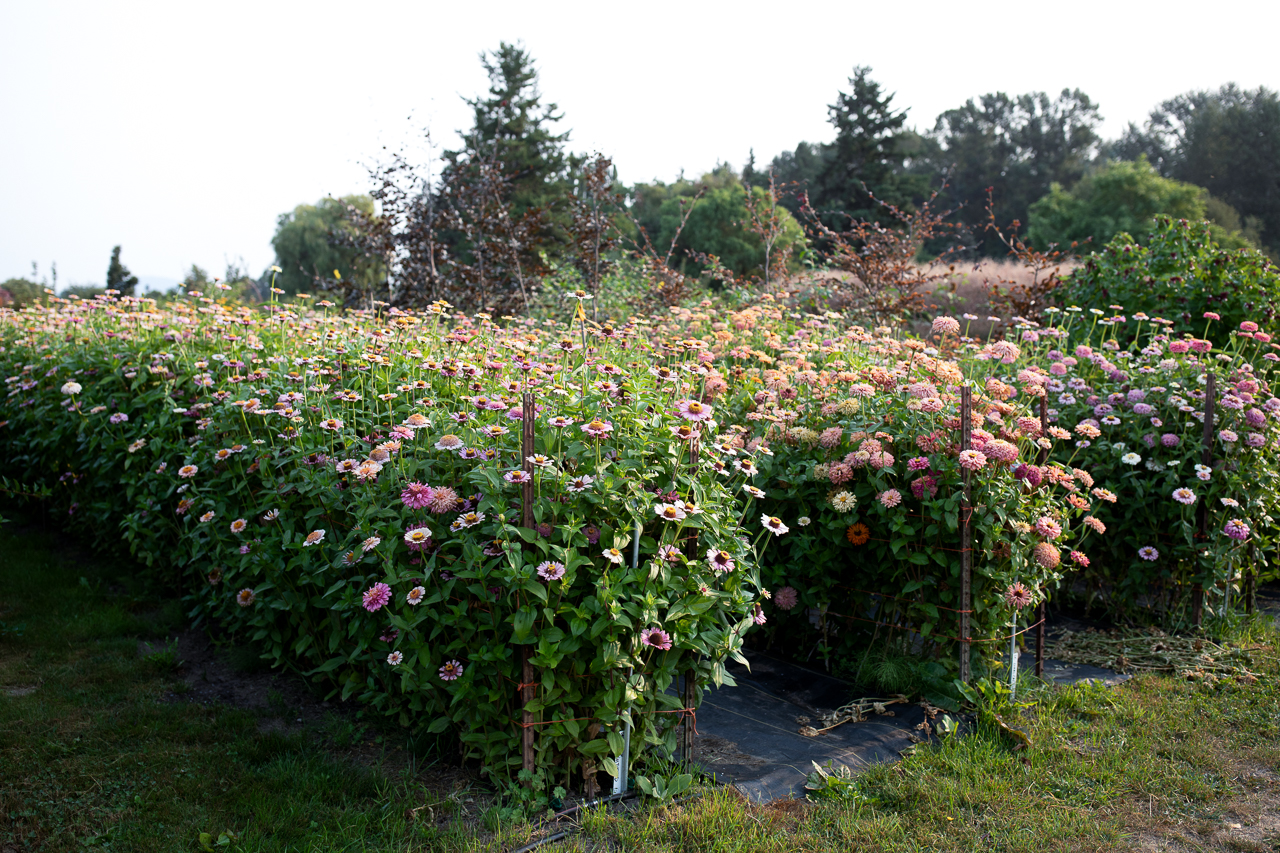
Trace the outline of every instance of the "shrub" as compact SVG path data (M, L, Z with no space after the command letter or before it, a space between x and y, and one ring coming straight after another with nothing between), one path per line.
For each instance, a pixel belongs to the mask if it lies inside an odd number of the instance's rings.
M1111 312L1113 303L1124 306L1122 310L1173 320L1167 331L1174 336L1211 334L1215 344L1224 345L1242 321L1268 324L1274 320L1280 295L1280 272L1263 254L1251 249L1221 250L1211 239L1207 224L1158 216L1147 245L1139 245L1127 234L1119 234L1104 249L1094 252L1067 277L1058 292L1060 303ZM1205 318L1210 312L1219 316L1223 323L1208 328Z

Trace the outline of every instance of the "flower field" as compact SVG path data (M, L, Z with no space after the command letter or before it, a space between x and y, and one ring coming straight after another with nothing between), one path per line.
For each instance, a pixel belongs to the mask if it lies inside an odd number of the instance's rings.
M0 312L0 435L6 491L49 496L74 528L132 553L157 583L184 589L195 617L258 643L275 662L307 672L410 726L451 737L499 784L519 779L525 731L533 730L534 785L594 788L598 772L614 773L629 720L633 754L671 754L699 693L676 694L676 677L690 672L700 689L732 682L724 667L760 631L803 658L816 643L828 656L892 642L925 661L935 693L951 690L964 648L980 676L1000 665L1017 612L1066 590L1076 577L1118 609L1176 611L1200 588L1216 607L1270 549L1278 401L1269 392L1272 344L1256 327L1237 330L1224 351L1195 336L1172 338L1158 319L1064 311L1055 325L1017 324L1007 340L969 341L962 321L940 316L926 341L850 324L837 315L798 315L766 298L743 310L722 312L709 302L614 326L588 323L580 311L564 324L461 316L442 303L427 311L332 312L326 302L236 307L197 293L170 305L115 295ZM1207 402L1214 432L1203 443Z

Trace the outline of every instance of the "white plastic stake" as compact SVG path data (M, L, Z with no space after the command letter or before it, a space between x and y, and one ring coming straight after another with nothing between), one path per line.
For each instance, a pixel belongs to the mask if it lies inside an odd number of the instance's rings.
M614 781L613 795L621 795L626 793L628 785L629 756L632 727L629 717L624 732L624 744L622 754L618 760L618 774ZM638 520L635 525L632 554L632 570L638 569L639 549L642 527ZM628 685L634 671L629 668L627 681Z
M1010 684L1011 698L1016 698L1016 693L1019 653L1017 646L1017 611L1015 610L1013 616L1012 623L1010 653Z

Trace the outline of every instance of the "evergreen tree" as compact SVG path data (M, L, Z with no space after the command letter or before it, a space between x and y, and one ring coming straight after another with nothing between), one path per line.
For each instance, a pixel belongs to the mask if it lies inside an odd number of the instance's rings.
M139 280L120 262L121 246L117 245L113 248L106 279L106 288L117 290L123 295L133 295Z
M480 56L490 84L487 96L466 100L474 115L473 128L463 136L463 148L444 153L446 161L444 182L459 178L464 180L483 163L499 166L508 186L512 217L517 218L534 208L544 208L563 218L566 199L571 191L570 171L581 164L564 152L570 132L554 133L552 126L563 119L555 103L543 103L533 59L525 48L502 42L497 50Z
M916 176L903 173L906 158L905 131L906 111L896 111L892 106L893 95L883 93L879 84L869 78L871 68L858 66L849 80L850 92L838 92L836 103L829 105L829 121L836 129L836 139L826 149L810 200L814 208L830 226L839 228L848 223L839 213L858 219L884 220L885 212L871 197L902 207L910 207L913 196L923 192L924 183Z

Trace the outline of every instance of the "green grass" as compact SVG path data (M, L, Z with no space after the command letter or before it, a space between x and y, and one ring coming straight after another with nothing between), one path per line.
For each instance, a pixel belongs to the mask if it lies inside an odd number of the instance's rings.
M503 817L479 786L454 769L416 765L404 734L377 722L337 716L292 733L259 726L266 715L285 713L280 696L261 712L179 702L181 672L163 639L182 625L179 602L151 600L129 588L128 566L85 564L40 535L0 530L0 850L201 850L201 832L213 849L255 851L511 850L545 829ZM1168 677L1143 677L1118 687L1040 688L1024 718L1034 747L1018 751L992 726L862 773L851 800L751 806L729 789L706 787L680 804L591 811L581 816L576 834L546 849L557 851L1007 850L1011 851L1160 849L1280 850L1280 693L1274 628L1254 621L1236 639L1268 647L1253 654L1258 683L1225 681L1211 687ZM138 639L152 640L151 653L139 655ZM376 732L389 747L369 746Z

